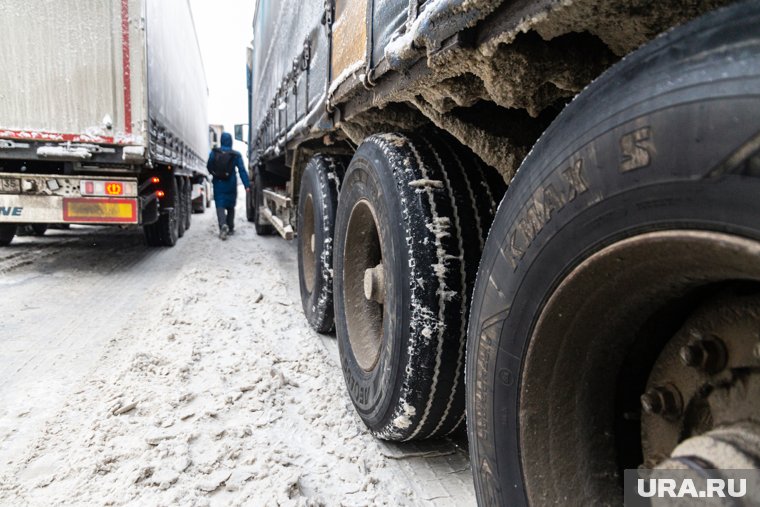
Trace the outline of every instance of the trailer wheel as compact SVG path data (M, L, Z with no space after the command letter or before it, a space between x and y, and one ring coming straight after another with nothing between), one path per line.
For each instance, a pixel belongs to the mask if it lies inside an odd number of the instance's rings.
M44 236L44 235L48 229L48 224L31 224L30 227L32 231L33 235L38 236Z
M176 178L170 178L172 188L166 193L166 199L171 199L170 205L161 211L158 220L153 224L147 225L143 227L147 243L151 246L174 246L178 240L179 234L179 227L181 219L179 187ZM167 203L162 202L162 209Z
M755 356L760 310L760 177L760 5L746 2L714 13L666 34L622 61L585 90L551 125L522 164L501 205L484 251L474 294L468 333L467 412L470 453L479 505L556 505L571 499L580 504L622 504L622 470L672 465L667 456L681 456L698 467L742 468L753 454L757 463L760 379ZM731 454L715 452L730 441ZM714 436L718 425L726 435Z
M352 402L364 422L377 437L392 440L417 439L445 435L457 429L464 422L464 352L467 309L481 249L496 203L487 196L501 197L497 190L486 192L485 170L468 150L444 142L442 136L428 137L387 134L366 138L354 155L342 185L336 218L334 259L336 328L343 372Z
M274 230L273 226L267 222L260 214L260 209L264 202L263 192L264 188L267 183L265 176L259 168L255 168L254 172L253 187L250 192L245 193L250 195L251 213L255 227L257 235L269 235L273 234Z
M341 179L345 172L346 162L345 158L328 156L318 154L311 158L302 174L298 210L298 253L299 281L302 305L307 321L317 332L324 333L330 332L334 325L333 292L333 270L332 266L335 216Z
M15 224L0 224L0 246L8 246L12 241L15 235L16 235L17 227Z
M192 183L190 179L186 177L182 179L184 191L183 192L183 203L185 211L185 229L186 231L190 229L192 221L193 208L192 201Z
M179 239L184 236L187 227L187 215L185 195L185 189L184 178L179 178L173 178L177 190L176 201L177 207L175 208L177 211L177 235Z
M256 188L255 178L255 174L248 176L251 182L251 186L250 191L245 193L246 215L247 222L255 223L256 217L254 211L254 205L253 201L254 195Z
M192 204L193 212L202 214L205 213L207 204L207 189L204 181L197 184L201 187L201 194L199 200ZM191 181L191 202L192 200L192 192L193 184Z

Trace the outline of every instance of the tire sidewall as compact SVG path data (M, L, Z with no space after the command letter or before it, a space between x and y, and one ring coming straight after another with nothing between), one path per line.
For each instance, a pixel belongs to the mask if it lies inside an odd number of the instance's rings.
M252 193L253 213L254 223L255 229L258 235L270 235L273 231L272 225L268 224L262 223L262 218L259 210L263 203L263 187L264 183L260 168L254 171L254 187L250 193Z
M561 280L584 259L608 245L640 233L672 229L706 229L759 239L756 197L760 192L760 179L737 174L737 166L723 167L722 163L741 150L746 141L757 135L760 101L746 93L748 79L725 83L717 96L709 83L644 96L652 83L641 83L630 107L622 103L604 108L573 106L558 119L524 163L502 203L485 248L472 305L468 350L468 420L472 460L480 500L490 505L526 502L520 458L519 431L521 372L530 336L544 305ZM604 88L592 92L603 96Z
M179 238L183 237L187 227L187 213L185 197L185 187L184 180L179 178L175 178L176 185L175 210L177 221L177 237Z
M385 270L386 302L384 306L383 335L379 359L373 369L367 372L358 366L349 341L342 290L344 283L343 262L348 220L355 203L363 199L368 201L373 207L385 266L400 266L408 263L403 237L403 229L389 225L402 223L402 215L396 200L387 198L397 191L391 178L377 178L379 171L392 174L389 167L371 167L382 159L371 154L378 147L370 145L355 155L343 181L335 228L335 242L334 259L336 330L341 359L341 366L349 393L358 412L371 430L381 430L395 406L392 402L397 398L401 385L400 378L403 374L398 365L406 364L406 349L402 342L409 332L403 324L409 320L409 302L408 281L403 270ZM395 393L387 393L387 389L393 389Z
M327 332L333 327L334 315L332 292L332 277L328 271L332 266L332 255L333 235L337 202L337 194L327 180L326 172L328 163L322 156L315 156L307 166L303 174L299 195L298 214L300 218L298 222L297 247L298 254L299 284L303 309L309 323L319 332ZM307 198L311 194L314 223L314 277L312 281L312 291L308 290L305 279L303 250L305 241L312 241L302 233L303 220ZM327 231L329 238L324 237ZM328 246L326 239L330 240Z

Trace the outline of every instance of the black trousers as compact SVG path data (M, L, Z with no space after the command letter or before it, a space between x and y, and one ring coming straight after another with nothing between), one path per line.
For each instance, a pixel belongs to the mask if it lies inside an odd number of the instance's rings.
M234 229L235 207L226 208L218 207L216 209L219 227L221 229L223 225L227 225L230 231Z

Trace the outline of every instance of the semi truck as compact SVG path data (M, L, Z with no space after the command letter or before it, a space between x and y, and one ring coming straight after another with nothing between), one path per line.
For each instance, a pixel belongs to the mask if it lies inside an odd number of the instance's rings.
M207 84L188 0L131 0L39 2L0 1L0 37L2 41L0 87L0 245L9 245L19 227L31 224L42 230L45 224L69 224L142 226L148 245L172 247L190 225L192 186L206 180L205 158L208 152Z
M250 195L246 213L258 232L296 239L301 296L306 319L319 333L335 330L346 387L358 415L377 438L401 441L445 436L466 427L477 499L483 505L621 505L624 470L640 468L757 469L760 437L760 43L760 4L728 1L471 0L258 0L248 54Z

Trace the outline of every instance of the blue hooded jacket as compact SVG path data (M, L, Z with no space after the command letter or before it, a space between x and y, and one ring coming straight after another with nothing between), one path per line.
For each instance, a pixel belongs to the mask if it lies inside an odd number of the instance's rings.
M237 197L237 178L234 170L228 180L220 180L215 177L213 178L214 198L216 207L231 208L235 206ZM240 153L232 149L232 136L227 132L223 132L221 138L221 151L233 151L236 155L235 164L237 168L244 186L247 190L250 186L248 175ZM207 168L212 167L214 156L214 151L212 150L208 157Z

